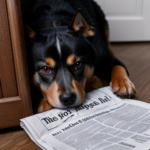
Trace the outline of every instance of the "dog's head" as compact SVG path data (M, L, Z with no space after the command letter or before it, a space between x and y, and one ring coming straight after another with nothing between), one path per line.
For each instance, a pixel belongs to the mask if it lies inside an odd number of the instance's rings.
M83 102L85 94L85 86L89 79L93 76L94 70L95 51L92 45L87 38L90 38L94 36L94 28L89 25L84 18L81 12L82 11L78 11L74 17L71 23L67 26L58 26L47 28L42 29L35 33L32 29L28 27L28 32L29 37L33 40L28 49L30 52L31 62L29 63L30 69L32 71L33 79L33 83L36 87L40 89L42 93L44 98L46 98L50 105L54 107L61 108L73 107L79 105Z

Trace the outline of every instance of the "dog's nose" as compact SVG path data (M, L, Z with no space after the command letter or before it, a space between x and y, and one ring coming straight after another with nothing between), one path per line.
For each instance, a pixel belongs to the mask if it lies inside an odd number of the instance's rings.
M68 106L74 104L76 100L76 94L74 93L64 93L60 95L60 101L66 106Z

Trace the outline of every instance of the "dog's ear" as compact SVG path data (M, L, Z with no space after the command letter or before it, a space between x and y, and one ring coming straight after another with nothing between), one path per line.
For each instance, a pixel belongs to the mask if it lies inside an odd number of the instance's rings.
M70 29L74 29L76 31L80 34L81 34L86 37L91 37L95 35L95 28L89 25L83 16L81 9L78 9L78 10L75 15L73 19L69 25L69 26Z
M36 33L30 26L25 23L24 24L24 31L25 37L27 37L28 39L32 39L31 40L36 38Z

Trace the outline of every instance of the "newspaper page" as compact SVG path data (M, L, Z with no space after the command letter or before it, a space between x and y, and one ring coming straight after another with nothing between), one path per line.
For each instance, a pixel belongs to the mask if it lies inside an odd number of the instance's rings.
M146 103L129 99L123 100L119 98L113 94L110 87L106 87L91 92L86 95L85 102L82 106L66 110L60 110L56 109L32 116L27 118L21 119L21 125L27 133L36 144L43 149L54 150L118 150L150 150L150 105Z

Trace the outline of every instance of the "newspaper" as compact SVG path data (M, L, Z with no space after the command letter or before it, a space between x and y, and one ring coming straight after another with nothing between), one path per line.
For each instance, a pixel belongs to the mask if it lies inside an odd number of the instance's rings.
M21 120L21 126L35 143L43 150L150 150L150 104L146 103L135 100L127 99L122 100L112 93L111 87L106 87L91 92L86 95L84 104L81 106L66 110L54 109L22 119Z

